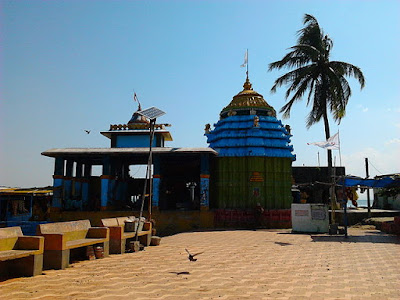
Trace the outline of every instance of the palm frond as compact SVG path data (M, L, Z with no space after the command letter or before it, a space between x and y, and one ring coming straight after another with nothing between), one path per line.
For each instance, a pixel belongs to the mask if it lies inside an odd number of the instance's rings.
M323 48L322 42L323 32L318 23L318 22L314 16L307 14L305 14L303 21L304 27L297 32L298 38L298 44L304 44L311 45L318 49L318 50L322 50Z
M308 106L311 100L314 93L314 88L317 81L316 77L315 79L314 77L313 79L310 86L309 91L309 93L307 99L307 103L306 105Z
M280 113L283 113L282 117L285 119L289 118L290 116L290 114L291 108L294 103L294 101L290 101L284 105L280 110Z
M286 98L288 98L290 94L294 91L295 91L302 87L304 84L309 85L311 79L312 80L314 76L313 76L317 67L316 63L311 65L308 65L304 67L296 69L292 75L292 77L291 84L286 93Z
M309 77L304 78L296 85L296 89L295 92L290 100L291 101L294 103L296 101L300 100L303 96L312 83L312 77L311 77L307 76ZM288 89L286 93L286 98L288 98L290 94L291 91L294 91L294 89Z
M351 64L345 62L337 61L331 61L330 64L334 69L338 69L340 68L345 76L352 77L359 81L362 90L363 87L364 89L365 83L365 79L363 74L360 68Z
M322 84L317 84L315 87L314 97L313 101L313 105L311 110L306 120L306 126L308 130L313 124L318 123L326 112L326 101L324 95L326 95L326 91L324 85Z
M300 67L306 65L306 64L317 60L320 54L318 50L314 47L307 45L297 45L292 47L291 46L292 51L286 54L281 60L270 63L268 70L271 71L274 69L280 69L284 67L290 68L295 67Z
M312 61L314 62L318 60L321 55L321 53L318 49L311 45L301 44L293 46L289 49L293 49L293 51L292 51L297 57L301 58L307 62Z
M310 73L312 73L312 69L316 67L315 63L307 66L296 69L287 73L276 79L274 84L270 92L275 93L277 88L282 86L283 85L291 84L292 88L289 88L290 91L296 89L296 87L302 78Z
M333 47L333 42L329 37L328 35L325 35L322 41L323 50L324 52L324 56L325 60L329 61L330 52Z

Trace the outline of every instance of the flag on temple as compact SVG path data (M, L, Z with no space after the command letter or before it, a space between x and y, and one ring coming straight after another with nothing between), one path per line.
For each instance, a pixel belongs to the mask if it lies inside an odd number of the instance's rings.
M248 61L248 51L246 50L244 58L244 63L239 67L245 67L247 65Z
M329 138L329 139L323 142L319 142L307 143L307 145L315 145L328 150L339 150L340 146L339 136L339 132L337 133Z

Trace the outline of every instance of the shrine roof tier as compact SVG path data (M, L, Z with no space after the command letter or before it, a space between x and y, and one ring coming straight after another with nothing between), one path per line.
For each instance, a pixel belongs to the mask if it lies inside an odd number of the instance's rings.
M264 115L276 117L276 112L273 107L268 104L262 95L253 90L252 85L247 77L245 82L243 86L243 90L233 97L232 101L224 108L222 110L220 114L221 118L226 118L226 117L238 114L239 115L247 115L251 114Z

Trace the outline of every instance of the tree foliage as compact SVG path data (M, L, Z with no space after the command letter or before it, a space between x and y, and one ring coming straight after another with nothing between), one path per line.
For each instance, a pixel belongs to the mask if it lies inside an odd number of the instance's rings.
M339 123L345 115L347 105L352 92L346 77L353 77L358 80L362 89L366 83L361 69L351 64L340 61L330 61L330 54L333 47L333 43L329 36L324 34L317 21L312 15L306 14L303 22L305 26L298 31L298 36L297 45L289 48L290 52L285 55L281 60L269 64L269 70L286 68L293 69L287 73L277 78L271 90L273 92L283 85L288 86L286 93L287 102L280 110L284 118L290 117L290 112L294 103L307 97L307 106L311 105L311 110L307 117L306 122L307 129L324 118L326 138L330 137L328 118L328 112L331 112L333 119Z

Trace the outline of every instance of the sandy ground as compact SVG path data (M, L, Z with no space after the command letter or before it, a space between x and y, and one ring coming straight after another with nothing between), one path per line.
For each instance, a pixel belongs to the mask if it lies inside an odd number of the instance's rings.
M75 263L65 270L46 270L39 276L27 278L16 278L0 282L0 299L197 299L382 299L400 299L400 237L384 234L371 228L350 228L348 240L341 236L293 234L288 230L257 230L217 231L184 233L162 238L160 246L147 247L143 252L112 255L108 258ZM195 262L189 262L185 248L194 253L204 251Z

